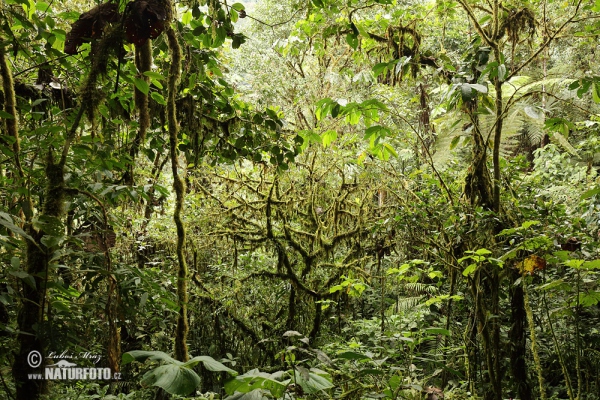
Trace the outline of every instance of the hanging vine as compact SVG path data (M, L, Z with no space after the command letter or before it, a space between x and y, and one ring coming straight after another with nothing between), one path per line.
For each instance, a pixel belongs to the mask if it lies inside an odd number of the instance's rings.
M182 217L186 190L184 181L179 174L178 161L178 123L176 113L176 103L177 87L180 77L182 52L174 30L168 25L166 31L171 57L168 82L167 116L168 124L171 162L173 178L173 186L176 196L175 208L173 216L177 232L177 244L178 276L177 291L179 310L175 339L175 358L182 361L188 361L187 337L189 329L187 312L188 294L187 286L188 272L185 256L185 228Z

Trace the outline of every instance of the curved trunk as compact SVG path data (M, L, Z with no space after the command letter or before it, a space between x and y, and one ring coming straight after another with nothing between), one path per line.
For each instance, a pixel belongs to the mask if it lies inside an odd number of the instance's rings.
M171 64L168 83L167 117L168 123L170 147L170 154L173 178L173 185L176 196L175 210L173 216L177 232L178 285L177 290L179 310L175 338L175 359L186 362L189 358L187 346L187 339L189 328L187 312L188 295L187 285L188 273L184 250L186 233L182 217L186 190L184 182L179 173L178 164L178 124L176 114L176 102L177 87L180 78L181 56L181 50L175 33L170 25L165 31L171 54Z

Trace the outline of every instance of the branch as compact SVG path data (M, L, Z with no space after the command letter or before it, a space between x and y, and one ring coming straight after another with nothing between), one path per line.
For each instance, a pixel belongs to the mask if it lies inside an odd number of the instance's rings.
M510 80L514 76L518 73L526 66L534 60L556 37L568 24L573 22L579 11L579 9L582 3L582 0L579 0L576 7L575 11L571 17L560 26L558 30L553 33L538 49L533 55L511 73L505 80L506 81ZM458 0L463 1L465 0Z
M247 17L263 25L267 26L271 28L274 28L278 26L284 25L292 21L296 15L297 14L302 11L304 11L304 8L298 8L292 15L288 20L283 21L272 24L267 23L261 20L246 13L246 17ZM231 6L224 4L227 8L231 9Z
M475 28L479 34L490 47L495 48L496 44L485 32L479 23L470 6L466 2L465 0L457 0L461 5L468 15Z
M70 146L76 135L77 128L78 128L82 118L84 111L84 107L85 106L81 105L73 123L70 130L68 131L65 142L63 146L62 155L58 165L64 166L66 162Z

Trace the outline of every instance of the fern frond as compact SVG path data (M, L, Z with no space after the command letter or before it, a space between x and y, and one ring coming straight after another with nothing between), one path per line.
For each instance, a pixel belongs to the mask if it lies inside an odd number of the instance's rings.
M420 303L423 298L423 296L411 296L413 297L408 297L398 298L398 299L394 308L395 308L395 313L403 313L414 308L415 307Z
M415 294L419 294L421 295L427 293L427 287L430 286L426 284L421 282L408 282L403 286L407 289L406 290Z
M570 154L577 157L579 156L577 151L569 142L567 138L558 132L554 131L550 133L551 138L553 139Z

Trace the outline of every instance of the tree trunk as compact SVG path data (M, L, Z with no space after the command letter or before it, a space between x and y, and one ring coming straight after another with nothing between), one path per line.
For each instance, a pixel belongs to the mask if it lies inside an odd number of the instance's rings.
M43 373L44 360L45 356L44 319L45 298L49 272L48 267L49 258L56 249L46 247L40 240L45 236L61 236L64 231L60 218L63 214L64 204L64 165L60 162L55 164L51 149L47 158L46 175L48 183L45 193L42 214L50 222L46 230L37 231L30 225L28 229L29 234L34 238L35 242L27 241L27 255L26 270L29 275L34 277L35 289L23 282L23 302L19 313L18 322L19 334L17 339L18 343L18 349L13 366L13 374L17 389L16 400L37 400L45 388L45 381L30 380L28 375L32 373Z
M175 98L180 77L181 51L176 35L170 25L165 31L167 37L171 55L171 65L168 86L167 114L170 146L170 154L173 177L173 185L176 196L175 210L173 216L177 232L177 243L178 277L177 290L179 313L175 335L175 358L180 361L187 361L189 358L187 344L187 339L189 328L187 312L188 294L188 270L185 255L185 240L186 234L182 216L186 189L185 184L179 173L178 166L178 124L176 114Z
M512 324L509 335L511 345L510 354L510 358L512 378L519 399L524 400L531 400L532 396L531 387L528 381L527 367L525 358L526 354L526 313L524 303L524 293L521 285L514 286L514 283L522 276L517 270L513 270L511 278L511 316Z

